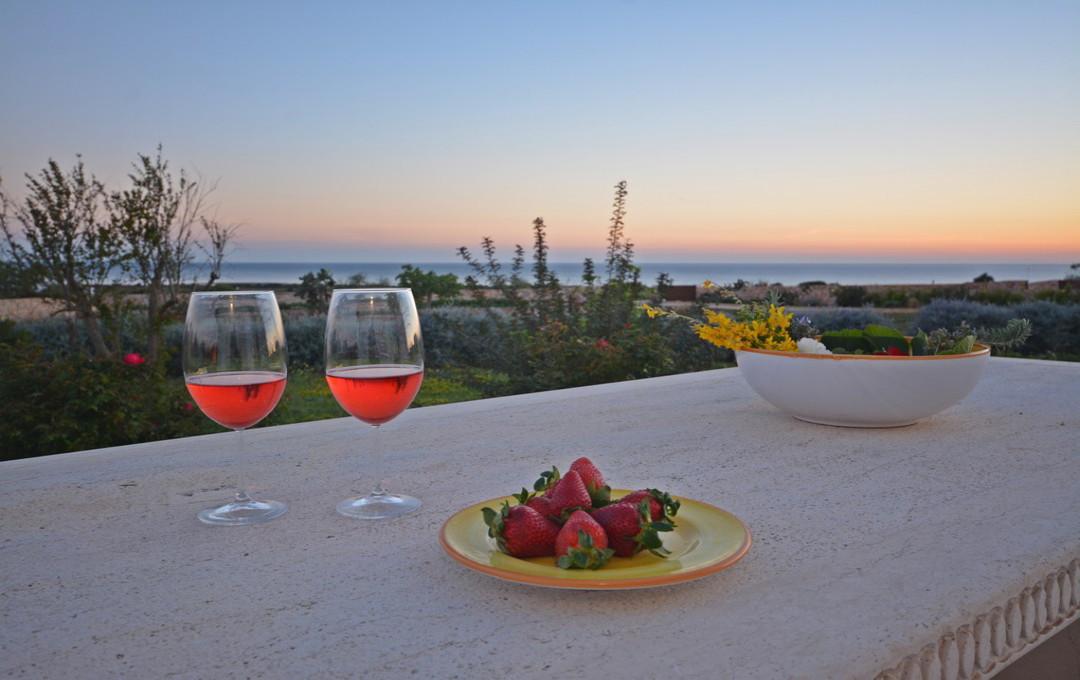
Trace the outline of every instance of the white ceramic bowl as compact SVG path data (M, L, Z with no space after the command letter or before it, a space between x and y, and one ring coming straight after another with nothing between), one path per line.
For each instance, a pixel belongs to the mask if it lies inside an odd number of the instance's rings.
M978 381L989 358L990 349L977 343L975 351L966 354L913 357L904 356L826 355L751 349L735 351L738 366L749 385L769 403L799 419L820 424L850 427L894 427L907 425L940 412L958 402L970 393Z

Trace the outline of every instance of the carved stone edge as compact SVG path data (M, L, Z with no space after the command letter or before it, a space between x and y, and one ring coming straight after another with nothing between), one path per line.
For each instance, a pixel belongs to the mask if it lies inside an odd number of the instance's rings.
M1055 570L1033 585L1027 587L1001 605L975 617L973 621L941 636L937 642L928 644L917 652L906 656L898 663L878 673L874 680L983 680L991 677L1070 623L1080 618L1080 558L1075 558L1066 566Z

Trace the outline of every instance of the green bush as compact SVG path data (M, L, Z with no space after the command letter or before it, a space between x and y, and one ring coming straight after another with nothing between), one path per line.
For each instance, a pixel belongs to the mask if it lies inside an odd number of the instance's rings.
M1050 302L1058 304L1080 304L1080 286L1074 288L1052 289L1042 290L1035 292L1033 296L1034 300Z
M209 431L206 423L190 401L182 382L168 380L160 366L142 365L130 366L110 361L93 361L77 356L50 357L24 332L20 332L9 322L0 322L0 402L5 404L4 422L0 434L0 458L7 459L134 443Z
M838 286L834 293L837 305L841 307L862 307L866 302L867 294L865 288L858 286Z
M888 318L872 310L866 309L833 309L827 310L810 312L806 315L812 323L813 327L823 332L853 328L863 328L869 325L895 326Z
M1042 301L1028 302L1005 306L953 300L938 300L922 308L913 323L914 327L929 331L940 328L955 330L964 320L973 327L995 328L1003 326L1010 318L1026 318L1032 322L1032 336L1017 352L1024 356L1045 357L1063 359L1080 359L1080 305L1072 304L1063 305Z
M995 290L991 291L980 291L968 296L968 299L975 302L997 305L1010 305L1024 302L1027 298L1023 294L1015 291L1005 290Z

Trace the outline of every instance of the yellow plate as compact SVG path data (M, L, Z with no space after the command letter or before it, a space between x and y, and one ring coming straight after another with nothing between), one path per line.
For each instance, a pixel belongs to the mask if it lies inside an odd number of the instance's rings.
M448 519L440 531L440 544L452 558L471 569L509 581L547 587L592 590L612 590L656 587L697 579L729 567L743 557L751 546L751 535L745 524L733 514L706 503L679 497L681 506L675 519L677 526L674 531L662 534L664 545L672 554L665 559L643 552L630 559L615 557L599 570L565 570L557 567L552 557L521 559L499 552L488 535L481 511L483 507L499 508L504 501L517 502L510 496L494 499L465 508ZM619 497L631 492L626 490L614 490L612 496Z

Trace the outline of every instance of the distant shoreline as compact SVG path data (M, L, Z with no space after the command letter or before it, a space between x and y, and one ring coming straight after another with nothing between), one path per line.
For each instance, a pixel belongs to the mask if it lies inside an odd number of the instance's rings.
M1064 279L1070 272L1069 263L748 263L727 262L687 263L639 262L642 282L651 286L661 272L668 274L677 285L699 285L707 280L723 285L731 285L740 279L751 284L762 282L789 286L811 281L845 285L940 285L970 283L977 276L987 273L998 281L1047 281ZM327 268L339 282L361 272L372 282L384 277L392 282L404 263L392 262L226 262L221 281L235 284L272 283L276 285L294 284L305 273ZM453 273L462 279L471 272L464 262L417 262L412 265L442 274ZM570 285L580 283L582 262L553 262L550 266L563 283ZM527 262L521 274L527 281L532 275ZM501 261L504 273L509 273L509 262ZM597 262L597 270L602 275L602 263ZM196 264L191 271L199 271Z

